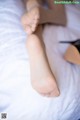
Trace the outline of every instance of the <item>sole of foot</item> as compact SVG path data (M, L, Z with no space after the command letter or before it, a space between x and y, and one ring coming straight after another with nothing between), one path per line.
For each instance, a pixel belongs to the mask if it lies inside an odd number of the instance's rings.
M36 35L32 34L33 35L29 35L27 41L26 45L29 55L30 65L31 75L31 79L32 87L39 93L44 96L51 97L56 97L60 95L60 94L55 78L52 72L51 71L46 55L39 39Z

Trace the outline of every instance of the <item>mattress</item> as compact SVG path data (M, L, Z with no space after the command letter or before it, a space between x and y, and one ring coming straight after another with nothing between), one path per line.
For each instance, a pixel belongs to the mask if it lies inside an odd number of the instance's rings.
M79 38L80 38L80 13L78 8L72 5L66 5L67 21L68 19L67 27L58 26L52 25L47 24L44 28L43 36L47 54L51 68L56 77L59 88L61 93L59 97L55 97L51 98L44 97L39 94L32 88L30 78L30 66L28 54L25 44L26 44L27 37L27 33L25 33L22 27L21 22L20 20L22 15L25 11L25 8L21 0L3 0L5 1L0 0L0 116L5 113L7 114L7 120L60 120L78 120L80 117L80 66L71 64L67 62L63 59L64 52L65 52L68 46L68 44L60 44L59 41L72 40Z

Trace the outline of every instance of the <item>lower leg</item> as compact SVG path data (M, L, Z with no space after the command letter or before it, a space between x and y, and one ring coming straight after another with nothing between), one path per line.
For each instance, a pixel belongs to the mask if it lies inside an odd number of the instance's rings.
M52 24L61 25L65 26L67 22L65 10L64 6L59 6L61 7L56 6L52 9L46 9L42 7L39 8L40 13L40 17L39 24L51 23Z
M33 88L37 90L40 94L42 94L46 96L52 97L54 96L58 96L59 94L59 92L55 78L52 72L51 71L48 60L47 61L47 56L46 56L44 48L44 44L42 40L42 26L40 26L37 28L37 32L36 30L35 34L30 35L27 41L27 47L29 54L30 61L31 75L31 80Z

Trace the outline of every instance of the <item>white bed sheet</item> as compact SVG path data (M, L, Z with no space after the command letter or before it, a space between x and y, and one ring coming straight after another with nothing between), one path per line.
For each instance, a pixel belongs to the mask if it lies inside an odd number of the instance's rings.
M80 14L78 9L73 6L66 6L66 10L68 19L68 25L65 29L65 27L48 25L44 28L44 34L43 34L47 52L50 63L52 67L52 69L57 79L61 94L59 97L55 98L49 98L43 97L36 92L31 86L30 81L30 70L29 65L28 54L25 45L27 35L24 31L21 25L20 20L21 16L24 12L25 10L23 5L21 1L19 0L0 0L0 113L7 113L7 120L78 120L80 117L80 66L70 64L63 59L63 55L68 46L69 45L59 44L60 39L61 40L72 40L78 38L80 38Z

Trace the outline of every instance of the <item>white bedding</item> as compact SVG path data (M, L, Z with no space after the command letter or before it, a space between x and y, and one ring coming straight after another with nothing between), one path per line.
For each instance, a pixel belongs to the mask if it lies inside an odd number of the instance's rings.
M27 34L24 31L21 25L20 20L21 16L25 10L23 5L21 1L19 0L0 0L0 113L7 113L7 120L78 120L80 117L80 66L70 64L63 59L63 55L68 46L69 45L59 44L59 41L64 40L73 40L77 38L80 38L80 13L78 9L73 6L66 6L66 10L68 19L68 25L65 29L65 27L58 26L46 25L43 36L44 36L44 40L47 50L48 57L54 73L57 79L61 94L60 97L54 98L48 98L40 96L31 86L30 81L30 73L28 55L25 45L26 39Z

